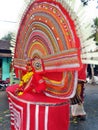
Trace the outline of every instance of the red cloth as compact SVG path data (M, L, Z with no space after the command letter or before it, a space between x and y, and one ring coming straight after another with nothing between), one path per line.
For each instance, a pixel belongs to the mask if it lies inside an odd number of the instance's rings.
M20 95L16 96L23 100L25 100L31 102L32 101L36 102L40 102L49 103L47 102L52 103L60 103L68 101L68 100L63 99L61 100L62 99L52 98L47 96L43 93L23 93L25 94L18 96ZM15 85L8 86L6 89L6 91L12 93L14 95L15 90L20 86L17 84L13 84Z
M6 92L7 90L9 102L10 106L9 104L11 115L11 130L68 130L69 128L69 111L70 109L69 104L69 100L62 100L48 97L43 94L34 94L32 95L28 93L26 93L23 95L19 97L13 95L14 90L16 89L17 85L14 85L7 87Z
M43 79L42 75L38 73L34 73L34 74L31 78L30 82L27 84L26 88L24 88L24 93L28 93L26 92L30 93L34 92L32 90L34 89L36 93L40 93L44 91L46 89L46 85L44 80Z
M86 81L87 73L87 65L85 64L84 63L82 67L78 72L78 80Z
M42 75L37 73L34 73L33 78L31 82L31 87L34 87L37 93L39 93L46 89L46 85L44 80L43 79Z

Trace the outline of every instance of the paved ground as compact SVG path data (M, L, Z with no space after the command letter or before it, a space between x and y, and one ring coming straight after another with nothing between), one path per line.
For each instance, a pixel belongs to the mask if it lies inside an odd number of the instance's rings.
M70 122L70 126L69 130L98 130L98 85L93 85L87 84L85 92L85 105L84 103L85 110L87 113L87 120L85 121L74 122ZM8 103L7 96L5 92L6 91L0 91L0 130L11 130L10 127L10 113L8 107Z
M70 123L70 130L98 130L98 85L92 85L88 84L86 85L85 94L85 100L84 107L87 114L87 120L85 121L80 121L75 123L73 122Z
M6 92L4 91L0 91L0 130L10 130L10 113L8 107L9 109L8 105L8 102Z

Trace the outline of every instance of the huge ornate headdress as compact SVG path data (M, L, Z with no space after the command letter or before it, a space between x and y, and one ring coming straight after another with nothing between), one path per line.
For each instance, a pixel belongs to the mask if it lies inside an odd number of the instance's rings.
M30 3L30 4L26 9L24 14L22 17L19 28L17 36L16 43L14 58L14 66L17 71L19 76L21 77L22 73L25 69L26 59L35 59L32 64L35 65L35 69L38 64L42 66L43 66L44 79L45 79L47 86L46 92L45 93L49 96L65 99L65 98L69 98L73 96L75 92L77 84L77 73L78 71L81 67L83 63L91 63L98 64L98 60L97 62L96 57L97 52L95 52L95 42L92 37L91 39L90 37L94 32L91 27L91 21L87 22L82 15L83 11L84 10L82 5L80 5L78 9L76 5L76 0L35 0L35 1Z

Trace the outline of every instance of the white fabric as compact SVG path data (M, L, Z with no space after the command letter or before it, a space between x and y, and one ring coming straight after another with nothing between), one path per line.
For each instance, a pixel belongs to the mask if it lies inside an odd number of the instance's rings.
M83 104L78 105L80 104L78 104L74 104L76 105L71 105L71 110L72 116L85 115L86 115L86 112L85 112Z
M39 122L39 115L38 117L39 113L39 105L36 105L35 114L35 130L36 130L40 129L38 128L39 124L38 126Z

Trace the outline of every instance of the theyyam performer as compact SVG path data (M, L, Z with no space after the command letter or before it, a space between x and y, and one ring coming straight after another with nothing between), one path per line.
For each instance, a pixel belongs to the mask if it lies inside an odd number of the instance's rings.
M94 62L92 63L98 64L96 60L92 60L91 54L96 57L94 48L95 43L92 39L88 39L93 32L91 26L91 20L90 23L85 20L85 22L82 21L83 6L80 3L78 8L75 0L35 0L30 3L24 12L23 16L22 16L21 20L16 39L15 52L14 51L13 65L15 70L16 76L20 79L20 83L9 86L6 90L8 95L10 112L11 112L11 130L68 130L69 128L70 103L69 99L75 95L77 84L78 72L81 68L84 63L88 64Z

